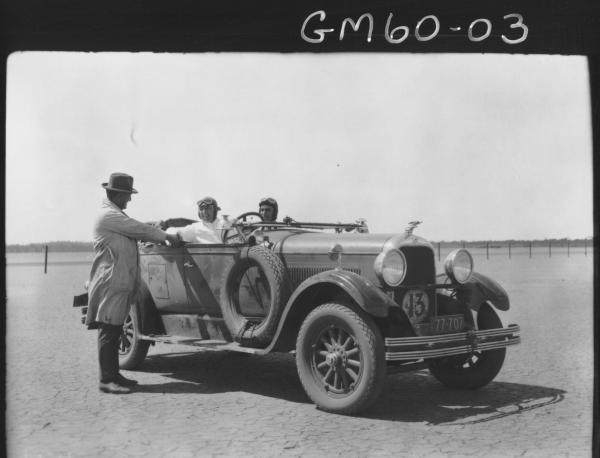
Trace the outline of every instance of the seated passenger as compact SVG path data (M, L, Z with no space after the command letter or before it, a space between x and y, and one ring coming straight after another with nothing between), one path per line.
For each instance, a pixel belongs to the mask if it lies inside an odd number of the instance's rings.
M218 211L221 210L214 198L210 197L205 197L197 202L200 221L188 225L183 227L171 227L166 230L167 233L174 234L178 234L184 242L197 243L207 243L209 244L222 243L222 234L224 229L228 229L230 225L229 221L218 216Z
M262 198L259 202L259 212L264 221L267 222L276 221L278 212L278 205L276 200L270 197L265 197L267 198Z

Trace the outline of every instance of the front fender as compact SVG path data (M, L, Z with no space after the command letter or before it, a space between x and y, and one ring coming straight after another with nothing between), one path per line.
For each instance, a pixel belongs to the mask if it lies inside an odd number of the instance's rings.
M334 301L341 292L351 297L358 306L367 313L376 317L386 317L390 306L394 306L395 302L381 291L378 286L355 273L339 269L335 269L320 273L308 278L297 287L287 302L274 337L271 343L263 352L267 353L274 351L288 351L294 348L299 329L306 316L316 307L324 303Z
M504 311L508 310L510 306L509 298L507 293L501 285L494 280L480 273L474 271L468 282L461 286L458 290L457 298L468 305L473 310L478 311L481 304L488 301L499 310ZM449 282L447 275L442 274L438 276L438 283L442 283Z
M390 306L396 305L394 301L381 291L379 287L370 281L355 273L339 269L336 269L328 271L322 272L307 279L299 285L289 299L286 308L292 307L298 297L315 285L320 284L332 284L340 288L350 296L356 303L359 307L369 314L378 317L386 317Z

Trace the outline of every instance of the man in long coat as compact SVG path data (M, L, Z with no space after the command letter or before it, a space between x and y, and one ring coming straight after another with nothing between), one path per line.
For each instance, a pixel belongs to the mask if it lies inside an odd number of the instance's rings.
M91 328L98 328L98 344L100 375L100 391L119 394L131 392L129 387L138 383L119 374L118 351L119 339L124 322L136 297L140 283L139 258L137 240L159 243L167 241L177 247L180 243L178 237L167 233L162 230L129 217L123 212L131 198L131 193L138 193L133 187L133 176L121 173L112 173L108 182L101 185L106 189L107 197L103 202L101 211L96 220L94 231L94 242L95 256L90 275L88 307L85 323Z

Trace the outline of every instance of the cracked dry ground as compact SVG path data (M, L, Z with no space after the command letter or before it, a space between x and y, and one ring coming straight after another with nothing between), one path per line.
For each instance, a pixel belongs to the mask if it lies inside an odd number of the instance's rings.
M81 327L78 310L71 307L72 296L79 293L89 267L80 265L50 265L46 276L39 266L7 266L7 441L9 457L213 457L326 456L365 457L408 456L443 457L591 457L593 355L592 350L592 258L581 257L523 260L517 266L505 260L480 261L480 271L497 279L510 292L513 306L509 320L521 324L523 343L508 350L506 365L493 383L476 392L453 391L443 387L425 371L389 376L385 392L371 410L358 417L331 415L317 410L301 389L292 355L256 356L232 353L200 352L185 346L154 346L140 371L124 373L139 380L140 386L129 396L100 394L97 387L96 334Z

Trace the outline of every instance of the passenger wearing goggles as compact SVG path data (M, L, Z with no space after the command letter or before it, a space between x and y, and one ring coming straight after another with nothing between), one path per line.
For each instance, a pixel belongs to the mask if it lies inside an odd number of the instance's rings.
M197 202L199 221L183 227L171 227L166 230L167 233L178 234L184 242L195 243L205 243L209 244L222 243L222 235L224 230L230 228L231 226L228 220L219 216L218 213L221 209L215 199L211 197L205 197Z

